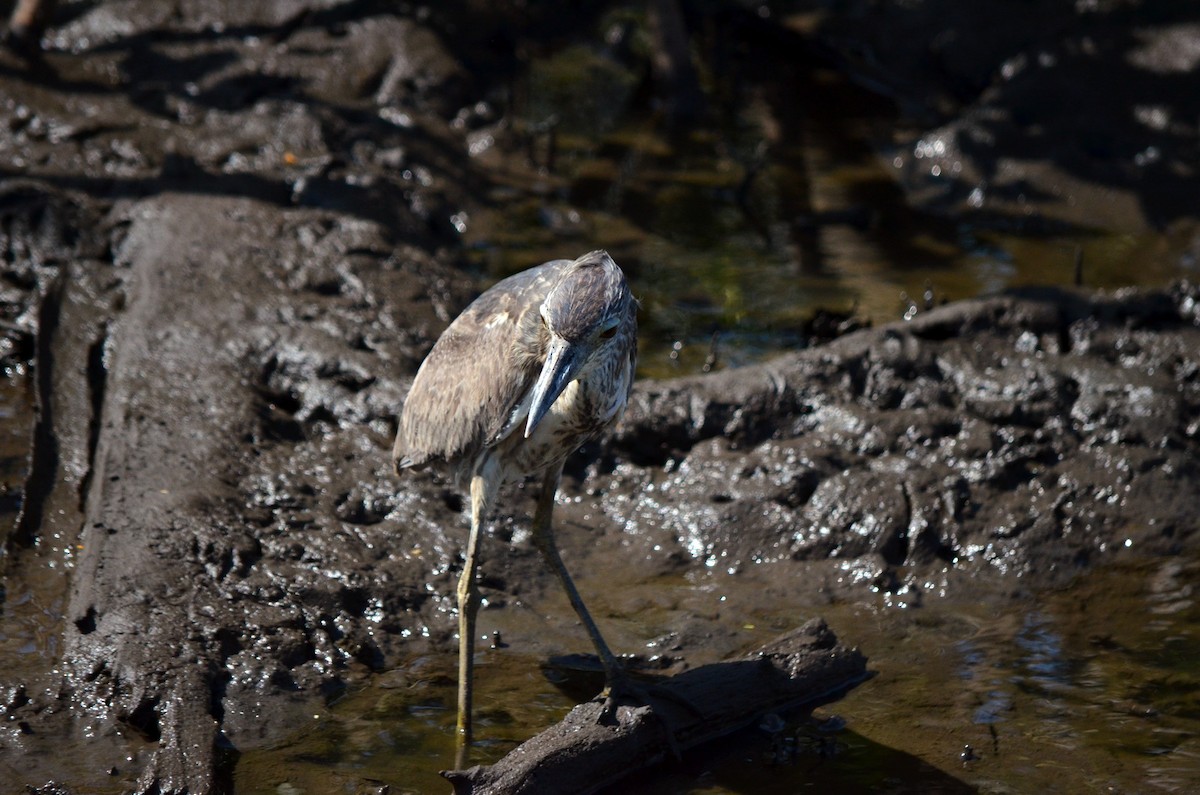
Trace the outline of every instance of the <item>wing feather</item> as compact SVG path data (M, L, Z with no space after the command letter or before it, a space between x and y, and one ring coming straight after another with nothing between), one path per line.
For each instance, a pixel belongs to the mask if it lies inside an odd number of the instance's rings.
M419 467L438 460L456 464L473 459L479 452L495 443L535 380L541 364L529 351L527 335L537 321L537 313L548 291L569 260L556 260L523 272L499 282L473 302L444 332L419 368L401 414L393 456L397 468Z

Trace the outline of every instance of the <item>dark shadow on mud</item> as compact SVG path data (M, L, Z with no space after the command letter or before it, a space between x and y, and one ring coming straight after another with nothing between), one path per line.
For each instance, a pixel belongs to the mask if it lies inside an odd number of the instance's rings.
M929 180L943 193L938 203L962 205L977 185L1033 200L1053 197L1001 173L1014 162L1051 163L1055 169L1088 182L1134 192L1149 222L1161 228L1179 219L1195 217L1195 125L1179 121L1200 116L1200 100L1188 54L1194 49L1200 12L1190 3L1038 6L1035 20L1015 13L1005 1L964 5L938 0L914 7L896 4L867 13L827 18L814 34L830 44L842 69L903 106L910 119L926 127L944 126L934 133L959 149L979 174L974 182L951 179Z

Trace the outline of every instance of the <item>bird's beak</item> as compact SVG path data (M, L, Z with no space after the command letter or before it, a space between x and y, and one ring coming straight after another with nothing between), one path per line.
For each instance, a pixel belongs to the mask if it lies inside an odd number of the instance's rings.
M585 353L581 345L572 343L559 337L552 337L547 357L534 387L524 436L528 438L566 387L577 375L585 359Z

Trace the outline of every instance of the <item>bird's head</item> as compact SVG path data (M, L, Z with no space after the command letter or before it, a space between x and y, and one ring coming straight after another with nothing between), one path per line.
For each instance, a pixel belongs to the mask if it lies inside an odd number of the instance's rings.
M525 434L527 439L568 384L585 373L592 365L628 345L630 335L636 333L632 311L634 301L623 273L606 251L593 251L575 260L550 290L540 308L540 317L548 338L546 358L534 388Z

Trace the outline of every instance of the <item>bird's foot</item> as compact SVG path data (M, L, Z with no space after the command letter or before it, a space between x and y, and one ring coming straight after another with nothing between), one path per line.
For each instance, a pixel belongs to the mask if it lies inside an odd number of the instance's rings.
M609 676L607 685L598 698L603 698L603 705L596 722L602 725L618 725L617 708L622 705L648 706L656 719L662 724L667 743L675 759L681 759L681 750L676 739L674 727L666 714L654 708L654 701L667 701L686 710L699 719L704 719L706 715L700 708L685 697L672 691L669 687L654 685L645 686L633 680L622 671L619 675Z
M656 684L644 685L635 681L623 671L615 676L610 675L605 689L599 694L598 698L604 698L603 707L599 722L611 724L616 721L616 708L621 705L645 705L653 708L653 701L667 701L685 710L698 719L706 719L706 713L693 702L669 687Z
M597 697L603 699L603 704L597 722L603 725L615 725L619 722L617 716L617 709L621 704L632 705L650 705L649 695L643 687L635 682L622 671L619 675L608 675L604 690Z

